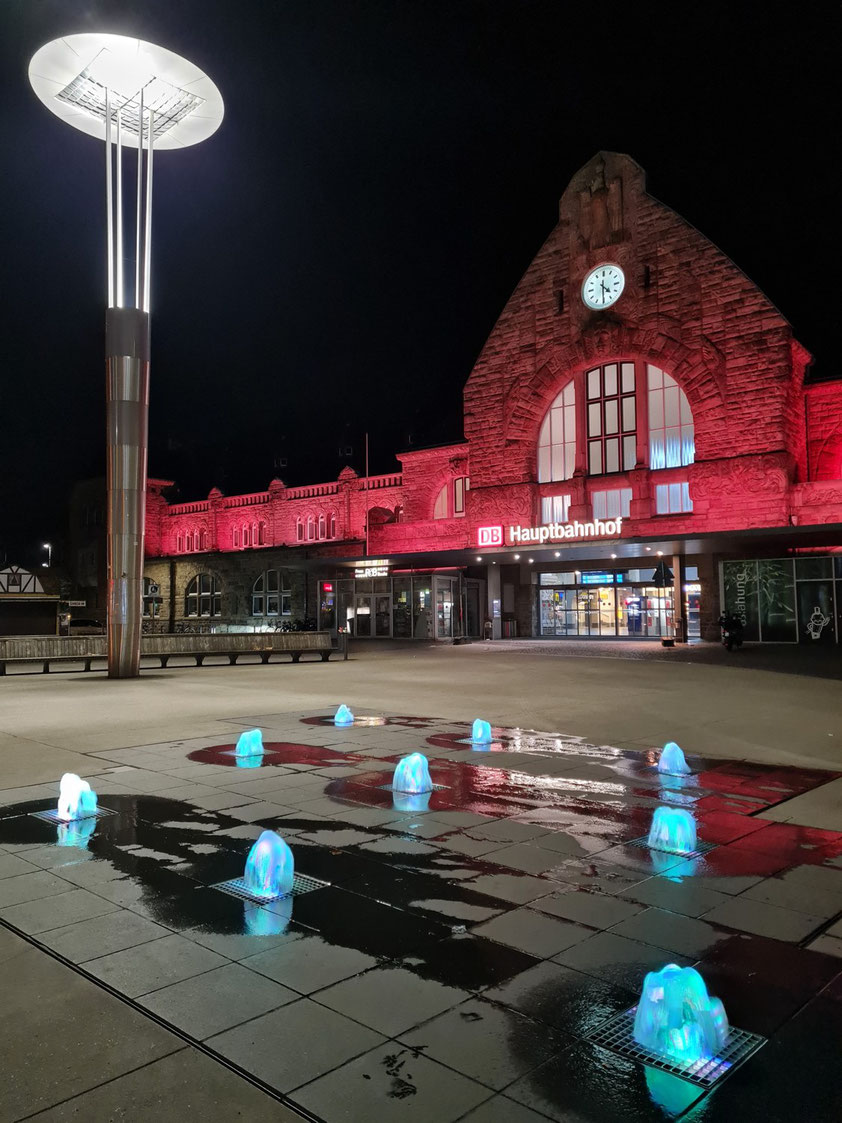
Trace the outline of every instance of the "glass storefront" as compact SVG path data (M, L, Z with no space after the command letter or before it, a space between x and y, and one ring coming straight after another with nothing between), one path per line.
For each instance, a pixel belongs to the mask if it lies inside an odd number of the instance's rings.
M743 635L746 640L830 645L838 642L842 623L840 616L840 601L842 597L842 557L812 555L795 558L728 561L722 563L723 608L743 621Z
M674 590L671 569L647 567L640 569L543 573L539 575L539 633L543 636L577 636L611 638L670 638L675 636ZM692 638L699 635L699 614L700 586L693 581L684 586L685 602L684 611L688 624L688 637ZM697 567L687 567L686 577L697 579Z
M352 635L362 638L448 639L454 636L457 577L419 574L411 576L379 577L368 579L340 579L334 582L321 582L320 603L325 606L329 595L332 609L333 588L337 590L339 613L338 624Z

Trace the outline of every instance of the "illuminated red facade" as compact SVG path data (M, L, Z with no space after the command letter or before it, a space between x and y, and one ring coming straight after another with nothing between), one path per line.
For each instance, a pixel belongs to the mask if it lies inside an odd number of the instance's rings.
M488 584L480 615L499 616L500 584L511 566L521 632L537 632L533 573L640 559L649 564L652 553L675 561L675 580L692 559L703 591L703 633L719 613L718 560L729 557L788 557L798 548L831 552L842 539L842 382L804 383L811 358L779 311L719 249L668 207L646 194L644 171L624 154L600 153L576 174L562 197L558 223L513 292L467 380L464 393L465 443L398 454L401 472L362 480L347 468L335 482L288 489L277 479L261 494L225 498L215 489L205 501L168 506L153 481L147 511L148 558L282 548L305 555L341 566L364 556L368 525L367 556L387 561L390 569L449 566ZM553 523L553 540L528 544L529 558L516 558L511 527L534 528ZM587 307L582 288L595 269L596 298L605 298L605 307ZM577 523L593 532L571 541L557 528ZM621 533L600 534L598 524L620 515ZM622 289L615 300L605 278L621 276ZM503 545L488 547L495 535L479 529L500 527Z

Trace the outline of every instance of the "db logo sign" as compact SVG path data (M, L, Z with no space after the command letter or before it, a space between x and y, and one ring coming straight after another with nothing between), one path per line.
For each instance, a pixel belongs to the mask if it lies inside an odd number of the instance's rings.
M477 535L477 542L479 547L491 547L503 545L503 530L502 526L489 526L478 528Z

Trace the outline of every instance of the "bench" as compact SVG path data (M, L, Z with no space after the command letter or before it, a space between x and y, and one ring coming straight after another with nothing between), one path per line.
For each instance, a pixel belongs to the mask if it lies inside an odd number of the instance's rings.
M289 654L293 663L298 663L303 654L311 652L320 656L322 662L327 662L334 651L332 635L328 632L245 633L184 633L145 635L141 637L141 655L157 657L161 668L166 668L172 657L194 658L196 666L201 666L209 655L227 656L230 665L234 666L241 655L258 654L262 664L268 664L273 655ZM93 659L107 659L107 642L105 636L72 637L42 636L0 637L0 676L6 675L6 662L41 663L43 673L48 673L53 662L83 662L85 671L90 671Z

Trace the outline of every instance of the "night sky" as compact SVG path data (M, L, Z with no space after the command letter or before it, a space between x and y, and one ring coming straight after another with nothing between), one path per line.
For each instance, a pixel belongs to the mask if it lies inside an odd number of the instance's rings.
M372 471L392 471L397 450L461 438L461 388L505 301L556 221L558 199L574 172L599 148L628 152L647 170L649 192L670 205L723 249L790 319L798 339L815 355L814 378L840 374L836 338L840 298L838 144L840 5L575 3L486 0L146 0L142 3L2 0L0 11L2 182L0 277L0 563L42 561L41 541L61 539L72 482L104 473L104 166L102 145L61 123L36 98L26 78L29 58L45 41L90 29L135 35L183 54L205 70L221 90L227 112L219 132L197 147L156 156L153 237L150 475L175 480L181 500L203 498L214 485L229 494L264 489L274 475L291 485L333 479L346 462L362 471L364 432L370 432Z

